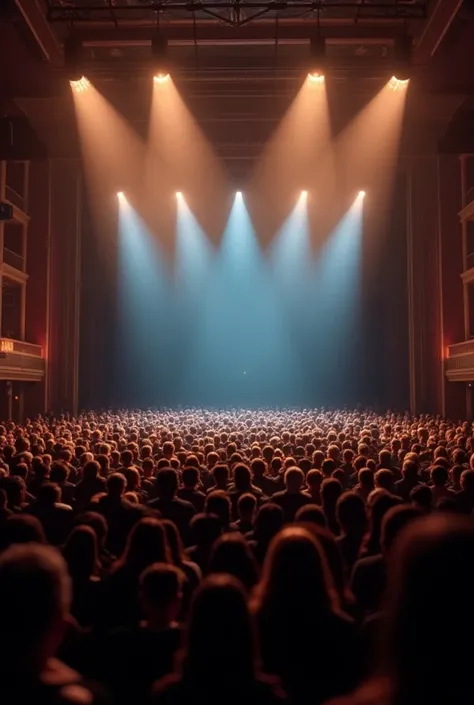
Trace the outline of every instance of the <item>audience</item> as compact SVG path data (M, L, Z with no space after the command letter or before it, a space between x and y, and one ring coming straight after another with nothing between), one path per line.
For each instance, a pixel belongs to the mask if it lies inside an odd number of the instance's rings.
M22 424L0 423L0 588L2 655L0 662L0 696L7 705L67 705L71 703L178 703L197 705L231 702L315 704L342 696L343 702L465 704L473 699L470 603L473 586L469 558L474 542L474 436L469 422L455 424L438 417L327 410L221 411L185 409L178 411L124 411L31 419Z

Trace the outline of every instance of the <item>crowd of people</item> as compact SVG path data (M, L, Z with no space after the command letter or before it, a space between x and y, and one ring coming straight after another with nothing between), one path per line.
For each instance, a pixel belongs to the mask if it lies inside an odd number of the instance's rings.
M129 704L198 705L229 703L317 705L330 701L346 705L439 705L473 703L474 611L469 607L474 593L474 438L471 423L358 410L184 410L89 413L0 424L0 701L9 705Z

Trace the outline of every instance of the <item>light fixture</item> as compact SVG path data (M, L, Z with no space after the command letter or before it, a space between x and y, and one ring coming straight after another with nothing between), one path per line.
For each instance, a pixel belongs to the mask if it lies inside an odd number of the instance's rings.
M358 194L358 198L362 200L365 198L366 192L364 190L360 190Z
M235 195L239 198L242 197L242 193L241 191L237 191Z
M318 35L311 37L310 42L310 50L311 60L310 69L308 73L308 78L310 82L320 84L324 82L324 72L326 61L326 39Z
M397 81L405 84L409 81L411 74L412 44L411 36L403 35L396 38L394 42L394 74L393 78Z
M118 191L117 193L117 197L119 200L124 198L124 192L122 191Z
M182 197L182 192L178 191L176 193L176 197L177 199L181 199Z
M301 198L307 198L308 194L309 193L305 190L302 190L301 193Z
M64 62L68 80L72 83L80 83L84 77L82 64L83 62L83 51L82 42L74 35L70 35L66 40L64 44Z
M160 84L166 83L169 79L170 77L169 73L165 74L161 73L154 75L153 79L155 83Z
M82 76L79 80L71 80L70 85L74 92L79 93L84 92L88 90L90 86L90 82L86 77Z
M158 30L152 38L151 47L154 75L154 83L161 84L169 80L169 68L167 58L168 44L166 39Z
M400 91L407 87L408 83L409 83L409 79L402 80L397 78L396 76L392 76L388 83L389 88L395 92Z

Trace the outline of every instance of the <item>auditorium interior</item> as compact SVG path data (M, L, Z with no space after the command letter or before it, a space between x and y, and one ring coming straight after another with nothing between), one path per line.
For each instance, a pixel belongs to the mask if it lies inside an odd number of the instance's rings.
M105 204L98 220L85 164L83 136L67 58L72 37L81 50L81 70L113 112L114 150L125 150L128 131L144 140L149 132L152 86L150 55L157 35L166 43L172 80L187 111L189 126L200 134L226 174L226 191L244 191L273 135L290 110L310 68L314 50L324 40L331 133L343 136L388 79L404 37L410 39L410 77L390 195L382 227L374 188L361 177L359 187L365 190L370 234L364 244L364 319L356 361L341 382L337 402L356 402L360 379L371 392L364 404L472 420L474 413L474 7L468 0L333 0L299 1L132 2L128 0L6 0L0 4L0 201L6 210L0 222L0 418L20 419L50 410L71 412L141 401L114 394L121 377L134 379L130 363L117 372L117 350L128 356L117 336L117 262L114 234L117 229L117 190L102 181L93 194ZM134 339L133 366L147 363L146 377L154 374L146 336ZM215 230L209 202L202 213L196 196L195 212L210 232ZM323 357L305 363L323 370L312 382L316 388L322 376L338 375L335 365L325 373ZM309 308L301 327L326 335ZM361 169L372 157L373 145L358 152ZM191 360L199 345L188 338L182 344ZM290 160L278 163L281 173L291 172ZM374 183L385 167L382 159L375 169ZM155 387L155 405L161 406L160 388ZM255 204L255 219L266 220ZM213 190L216 203L226 198ZM350 341L339 338L339 344L350 348ZM149 327L164 329L150 318ZM165 363L172 369L173 351ZM285 367L282 353L275 364ZM390 118L379 111L377 121ZM266 183L268 192L279 187Z

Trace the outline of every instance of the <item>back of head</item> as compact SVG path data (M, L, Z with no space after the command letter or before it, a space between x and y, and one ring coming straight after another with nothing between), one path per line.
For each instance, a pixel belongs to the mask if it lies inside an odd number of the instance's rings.
M309 523L315 524L319 526L326 527L327 524L325 514L320 506L313 504L307 504L298 509L295 516L295 522L304 524Z
M3 609L0 624L0 639L8 648L2 649L2 658L0 669L11 677L9 669L13 668L17 678L20 672L38 673L43 667L46 660L53 655L62 638L65 626L65 619L69 611L71 599L71 586L64 561L56 549L36 544L10 546L0 557L0 602L3 606L10 605L12 609Z
M372 489L374 486L374 474L370 469L366 467L362 467L358 472L358 481L363 488L368 489Z
M422 484L414 487L410 492L410 499L415 506L419 507L425 511L430 511L432 503L433 497L431 489L429 486Z
M255 645L253 623L248 610L246 596L242 585L234 578L228 575L211 575L204 580L196 591L192 603L186 638L186 648L183 667L185 676L193 682L199 682L206 690L215 688L220 690L222 682L240 688L255 677Z
M165 531L166 537L168 544L172 561L176 565L180 565L186 558L181 537L177 528L174 522L168 519L162 519L161 523Z
M95 573L98 562L98 557L97 538L94 530L89 526L81 525L75 527L71 532L63 548L63 555L67 565L70 576L73 580L81 580L86 581Z
M472 677L473 648L466 635L474 632L474 613L470 608L474 591L474 572L467 557L474 554L474 526L471 519L451 514L433 514L416 521L406 528L396 542L390 559L387 601L388 619L388 632L384 641L388 651L384 665L385 670L391 675L394 689L399 692L399 702L471 702L474 697L474 684Z
M77 515L74 521L75 526L90 526L94 531L96 535L98 547L99 549L104 546L108 532L108 527L106 519L102 515L97 512L92 511L88 511Z
M269 540L282 528L284 521L284 516L282 508L278 505L270 502L263 505L259 508L255 518L255 534L257 539Z
M333 607L333 597L331 593L331 578L323 552L320 545L312 534L304 527L292 526L283 529L273 538L264 562L262 576L256 590L255 601L257 612L265 619L276 620L284 616L289 625L294 622L296 614L300 614L302 605L306 607L309 614L313 617L327 613Z
M284 479L286 488L290 492L298 492L300 491L304 481L304 474L300 468L294 466L287 469L285 473Z
M234 484L236 489L241 492L245 492L249 490L251 486L251 475L250 470L245 464L239 463L233 467L233 472Z
M83 476L84 480L93 480L97 478L99 474L100 468L99 463L93 460L86 462L83 468Z
M227 494L221 490L215 490L207 495L205 503L205 509L206 513L213 514L219 517L223 528L226 529L230 523L231 515L231 503Z
M117 566L125 566L134 573L139 573L153 563L160 562L171 563L171 557L164 527L158 519L148 517L140 520L132 529L129 535L124 553Z
M436 464L436 465L432 466L430 470L430 477L432 482L434 486L444 486L448 481L449 477L448 472L445 466Z
M335 507L337 501L343 491L342 485L337 479L333 478L326 478L323 482L321 486L321 497L324 507Z
M50 482L44 482L39 489L37 498L39 503L43 505L53 505L61 500L61 490L57 484Z
M175 469L171 468L161 468L157 473L155 482L158 493L161 498L170 499L174 497L178 488L178 475Z
M193 541L200 546L207 546L212 545L217 538L222 534L222 528L221 521L217 515L208 513L198 513L191 520L190 525Z
M395 540L404 528L410 524L415 519L420 518L421 514L420 510L414 506L406 505L400 505L391 507L385 514L382 520L381 527L381 545L383 552L387 555L390 551Z
M175 566L164 563L153 563L141 573L139 581L140 600L144 608L145 613L154 613L166 610L174 602L179 602L181 598L185 577L181 570Z
M121 473L111 473L107 479L107 488L109 496L116 498L120 498L124 494L126 489L127 483L125 476Z
M353 492L345 492L338 498L336 506L336 514L337 520L342 530L346 533L352 532L361 533L365 531L367 526L367 518L365 509L365 505L361 497Z
M223 535L216 541L211 554L208 569L209 574L217 573L230 574L239 580L248 591L256 584L258 575L258 570L256 561L248 545L243 536L239 533L229 533Z
M36 517L25 514L16 514L9 517L2 527L0 543L0 550L4 550L10 546L18 544L26 544L30 543L45 544L46 542L45 534L41 523Z
M185 487L194 489L199 481L199 471L196 467L188 466L183 469L182 474L182 480Z

